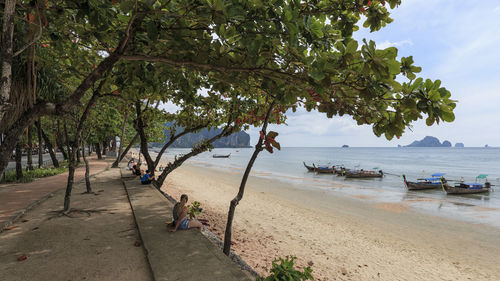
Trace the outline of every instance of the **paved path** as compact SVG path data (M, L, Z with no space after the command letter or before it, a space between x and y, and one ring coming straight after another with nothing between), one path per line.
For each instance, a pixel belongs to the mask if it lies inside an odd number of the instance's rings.
M24 281L28 280L49 281L154 281L144 250L141 246L139 234L136 228L134 218L127 195L120 177L120 169L110 169L90 178L94 194L83 194L86 188L84 182L76 183L73 188L71 208L78 210L71 213L70 217L57 215L62 208L65 189L59 189L49 198L27 212L6 230L0 233L0 281ZM26 256L25 260L17 260L22 256Z
M156 189L151 185L141 185L138 178L128 176L128 172L122 170L123 180L129 197L139 231L156 281L173 280L206 281L253 280L248 273L243 271L227 257L221 251L196 229L171 233L167 231L167 227L164 222L172 220L172 212L173 204L169 201Z
M68 171L61 174L49 177L37 179L31 183L11 184L4 184L0 185L0 226L1 226L20 210L52 192L65 187L67 182ZM92 175L104 170L110 163L109 161L92 159L94 158L89 158L90 172ZM75 172L75 182L84 178L85 172L85 166L81 165Z

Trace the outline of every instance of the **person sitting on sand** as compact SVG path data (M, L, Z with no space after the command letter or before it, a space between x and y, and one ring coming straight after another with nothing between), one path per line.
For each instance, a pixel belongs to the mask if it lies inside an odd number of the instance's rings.
M173 212L173 216L174 220L173 222L174 228L170 229L169 232L174 232L178 230L186 230L190 228L198 228L201 232L203 225L199 221L192 219L191 220L187 218L187 209L186 205L188 201L188 197L186 194L182 194L180 198L180 202L178 202L174 205Z
M154 180L154 176L153 176L151 171L150 170L146 170L146 171L142 177L141 178L141 183L144 184L149 184Z

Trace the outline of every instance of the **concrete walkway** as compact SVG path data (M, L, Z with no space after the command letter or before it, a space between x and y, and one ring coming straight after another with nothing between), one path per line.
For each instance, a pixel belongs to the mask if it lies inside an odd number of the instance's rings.
M21 211L28 206L33 204L53 192L65 187L67 183L67 172L61 174L49 177L37 179L30 183L8 184L0 184L0 231L5 226L9 224L12 219ZM89 158L90 172L93 175L104 170L110 163L109 161L97 160L93 158ZM85 172L85 164L75 170L75 182L84 178Z
M122 170L122 179L126 188L136 221L140 235L142 239L153 274L155 281L171 280L208 281L254 280L248 272L242 270L227 257L221 251L196 229L184 231L168 232L165 222L172 221L172 214L173 204L168 200L155 188L151 185L141 185L138 177L130 177L128 171Z

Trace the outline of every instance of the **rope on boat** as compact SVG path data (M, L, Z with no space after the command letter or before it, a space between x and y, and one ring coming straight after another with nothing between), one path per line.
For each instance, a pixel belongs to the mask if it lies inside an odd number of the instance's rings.
M402 175L394 174L386 172L384 172L384 175L390 175L398 177L402 177Z

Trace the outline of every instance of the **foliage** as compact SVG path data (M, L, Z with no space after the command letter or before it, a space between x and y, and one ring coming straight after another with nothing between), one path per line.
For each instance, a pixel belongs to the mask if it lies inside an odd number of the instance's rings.
M313 270L309 267L305 267L303 272L298 270L294 266L294 260L297 258L293 256L286 256L288 257L276 259L272 262L272 266L270 270L271 275L264 278L259 277L256 281L293 281L310 280L314 280L311 274Z
M20 181L22 183L26 183L31 182L36 179L39 178L47 177L52 176L63 173L67 171L67 167L62 166L58 168L37 168L33 170L23 171L23 176ZM16 177L16 172L14 171L10 171L5 173L5 177L2 183L10 183L17 182Z
M201 213L200 202L196 201L194 201L189 207L188 205L187 211L187 215L189 219L193 219L194 218Z

